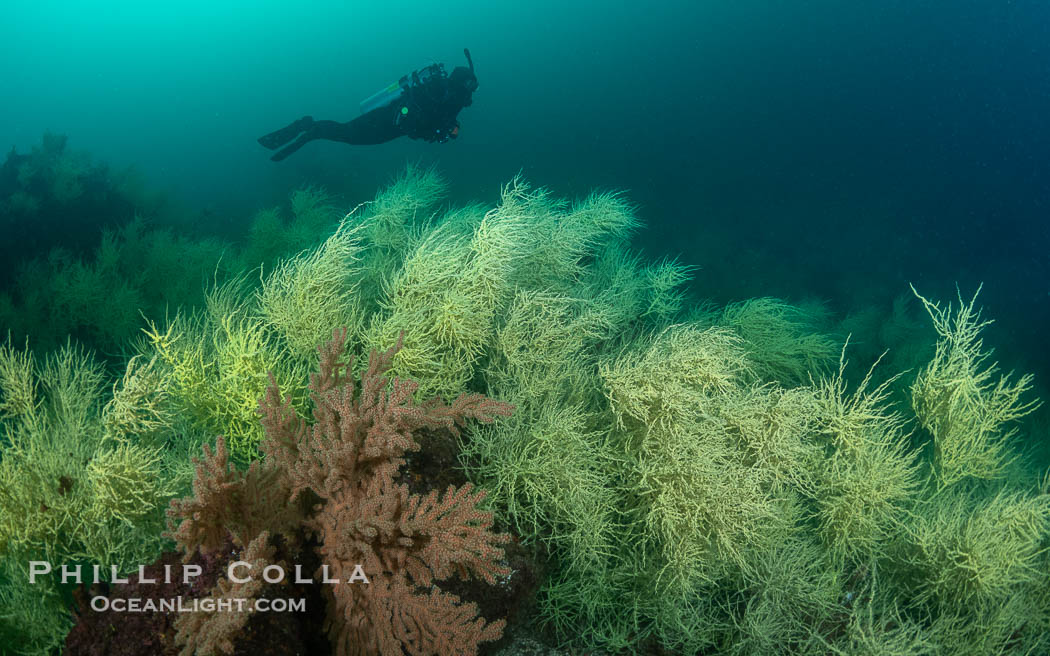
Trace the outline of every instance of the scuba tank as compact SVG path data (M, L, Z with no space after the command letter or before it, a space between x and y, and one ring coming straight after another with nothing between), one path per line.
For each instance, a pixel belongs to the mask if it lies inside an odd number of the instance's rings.
M414 71L410 74L402 76L399 81L392 83L361 102L359 106L362 114L367 113L373 110L390 104L400 99L410 87L418 87L426 84L435 77L445 77L444 64L436 63L418 71Z
M400 82L394 82L361 102L359 106L362 114L368 113L374 109L388 104L400 98L403 91Z

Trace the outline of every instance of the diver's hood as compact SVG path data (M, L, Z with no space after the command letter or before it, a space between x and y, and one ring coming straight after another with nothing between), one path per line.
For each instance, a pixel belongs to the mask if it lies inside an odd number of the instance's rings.
M478 81L474 71L474 65L469 50L465 48L464 53L468 63L469 67L457 66L449 76L450 86L454 93L461 94L462 106L469 106L472 101L472 93L478 88Z
M462 90L471 95L478 87L478 81L476 76L473 71L465 67L456 67L449 76L450 85L457 90Z

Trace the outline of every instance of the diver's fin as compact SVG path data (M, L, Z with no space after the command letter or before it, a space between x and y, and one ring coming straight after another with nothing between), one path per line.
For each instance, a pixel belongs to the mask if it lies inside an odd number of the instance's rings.
M307 116L291 123L285 127L258 138L258 142L264 147L271 150L278 148L297 136L301 132L309 128L313 121L312 117Z
M314 138L309 133L305 133L300 135L297 139L272 155L270 159L273 161L281 161L296 151Z

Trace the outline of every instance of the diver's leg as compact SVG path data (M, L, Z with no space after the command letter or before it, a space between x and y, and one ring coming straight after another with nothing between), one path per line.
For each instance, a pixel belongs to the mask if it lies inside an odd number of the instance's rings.
M371 145L380 144L402 136L403 132L396 122L396 111L388 107L381 107L360 116L348 122L342 123L331 121L317 121L309 132L318 134L315 138L321 138L354 145Z
M258 139L259 143L266 148L273 150L283 145L310 127L314 123L311 116L306 116L293 122L287 126L263 136Z
M281 161L310 141L317 139L336 141L353 145L372 145L384 143L404 134L394 119L394 113L387 107L374 110L345 123L330 120L310 121L309 126L297 139L280 150L270 158L274 161ZM305 121L308 117L300 120Z

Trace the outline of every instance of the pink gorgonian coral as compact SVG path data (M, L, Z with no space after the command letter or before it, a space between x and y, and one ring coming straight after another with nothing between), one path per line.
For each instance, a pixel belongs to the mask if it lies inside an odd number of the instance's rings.
M366 370L358 377L353 375L353 360L343 361L346 330L337 330L329 343L319 348L320 367L309 383L313 422L303 420L273 382L259 407L266 435L261 445L264 458L243 472L230 465L223 440L198 463L193 497L174 501L168 515L172 533L186 556L222 548L228 533L239 547L251 550L260 567L271 553L259 543L281 534L286 549L313 546L321 560L314 579L327 575L344 583L325 586L327 632L336 654L476 654L479 643L500 638L505 621L485 622L475 605L443 591L435 584L453 575L493 582L509 573L501 546L510 536L493 532L491 514L476 508L485 494L468 484L424 495L410 493L406 485L395 482L406 452L421 448L414 434L424 429L457 432L471 420L487 423L512 411L510 405L475 394L463 394L449 405L437 398L422 403L415 401L416 382L386 377L401 342L384 353L372 352ZM234 634L242 624L216 616L179 619L212 637L208 644L192 641L197 653L228 653ZM370 582L346 583L358 566Z

